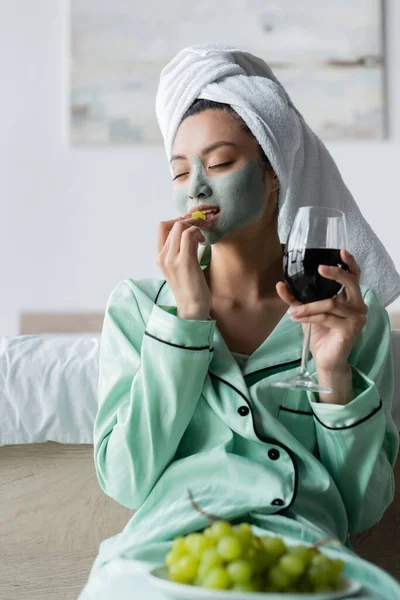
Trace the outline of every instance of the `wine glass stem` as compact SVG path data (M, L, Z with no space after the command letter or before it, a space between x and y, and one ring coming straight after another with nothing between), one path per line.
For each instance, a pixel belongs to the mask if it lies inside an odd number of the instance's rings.
M310 375L307 370L307 367L309 355L309 345L311 333L311 323L307 323L305 329L303 344L301 361L301 365L299 373L299 378L310 378Z

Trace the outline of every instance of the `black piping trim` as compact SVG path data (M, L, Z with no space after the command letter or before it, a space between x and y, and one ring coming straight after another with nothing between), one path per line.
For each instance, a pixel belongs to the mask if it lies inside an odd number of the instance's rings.
M245 401L249 407L251 413L251 407L249 401L245 395L239 390L229 382L223 379L217 375L209 371L209 375L218 380L226 384L230 387L242 397Z
M181 348L187 350L192 350L196 351L203 350L210 350L209 346L195 347L189 347L176 344L166 341L151 334L146 331L145 330L144 334L151 338L163 343L169 345L173 347Z
M154 303L157 304L158 299L161 292L165 284L167 283L166 280L162 283L162 284L158 291L157 295L155 299Z
M245 401L249 409L250 414L252 418L253 425L253 429L256 435L260 441L276 446L283 448L287 453L291 459L294 467L294 472L295 476L293 496L289 504L282 509L273 514L283 513L291 507L294 502L298 489L298 468L296 460L294 454L291 449L286 446L280 442L275 442L277 441L258 435L258 434L254 425L254 417L251 405L249 401L245 395L239 390L229 382L214 374L209 371L210 376L214 378L227 385L240 395Z
M301 358L297 358L299 359L292 360L287 362L269 366L244 375L245 380L246 378L261 372L270 370L275 369L278 367L283 367L287 366L301 362Z
M145 330L145 335L146 335L156 340L171 346L180 348L188 350L202 350L209 349L210 352L214 352L214 348L210 348L209 346L199 347L191 347L183 346L175 344L168 342L150 334L146 331ZM154 301L155 304L157 304L158 299L161 292L164 286L167 282L165 279L164 281L159 289L156 297Z
M305 411L301 411L287 408L281 405L279 409L282 410L289 412L298 414L303 415L313 416L315 414L311 411L312 412Z
M327 429L332 430L342 430L351 428L356 426L364 422L369 419L377 413L383 406L382 399L380 399L380 403L378 407L371 412L370 414L349 426L336 427L332 427L328 426L321 421L315 413L314 412L314 416L319 423L324 427Z

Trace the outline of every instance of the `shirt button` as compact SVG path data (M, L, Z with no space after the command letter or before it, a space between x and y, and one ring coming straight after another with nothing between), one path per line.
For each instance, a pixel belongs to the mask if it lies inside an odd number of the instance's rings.
M248 407L246 406L241 406L240 408L239 406L238 413L242 416L247 416L249 413L250 412Z
M276 460L280 457L280 453L277 449L273 448L268 451L268 455L271 460Z
M271 504L276 506L280 506L284 505L284 501L282 499L278 498L276 499L274 499Z

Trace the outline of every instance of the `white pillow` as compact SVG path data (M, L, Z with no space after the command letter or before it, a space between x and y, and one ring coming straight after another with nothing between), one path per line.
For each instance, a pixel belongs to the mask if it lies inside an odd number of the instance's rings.
M0 336L0 445L36 443L51 441L67 444L93 444L93 425L97 410L98 359L100 334L89 337L65 335L29 335L10 338Z

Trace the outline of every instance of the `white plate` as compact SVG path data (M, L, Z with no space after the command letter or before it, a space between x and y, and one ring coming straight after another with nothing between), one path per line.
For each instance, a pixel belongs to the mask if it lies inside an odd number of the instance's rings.
M341 577L343 584L343 590L334 592L309 594L304 593L300 594L293 594L287 593L283 594L275 593L247 592L223 590L212 590L195 586L181 584L170 581L167 567L163 566L151 570L148 575L149 582L159 590L171 598L175 599L192 600L290 600L336 600L344 598L359 591L361 587L360 583L349 578Z

